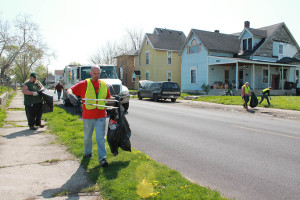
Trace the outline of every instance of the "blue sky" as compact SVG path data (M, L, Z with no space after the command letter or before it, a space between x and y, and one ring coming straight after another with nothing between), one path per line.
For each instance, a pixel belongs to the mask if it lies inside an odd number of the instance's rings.
M71 62L78 62L82 64L89 64L89 57L108 41L113 42L119 42L126 34L126 29L142 29L146 33L152 33L155 27L164 28L183 31L187 35L192 28L209 31L220 30L220 32L225 34L240 32L243 30L244 21L250 21L250 27L257 28L284 22L300 46L300 29L299 24L300 14L299 10L300 6L300 0L233 0L211 0L207 1L195 0L176 1L172 0L153 0L149 1L135 0L34 0L0 0L0 18L12 22L20 14L30 15L34 22L38 24L45 41L52 50L56 52L57 58L49 64L49 68L52 72L56 69L62 69Z

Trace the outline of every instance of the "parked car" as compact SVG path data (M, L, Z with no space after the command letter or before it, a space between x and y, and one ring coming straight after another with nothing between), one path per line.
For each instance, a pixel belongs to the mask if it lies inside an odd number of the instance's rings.
M172 102L175 102L178 97L180 97L181 94L179 85L175 82L160 82L144 81L140 81L140 86L141 86L138 90L138 99L141 100L144 98L151 98L156 102L160 100L161 99L165 100L167 99L171 99Z

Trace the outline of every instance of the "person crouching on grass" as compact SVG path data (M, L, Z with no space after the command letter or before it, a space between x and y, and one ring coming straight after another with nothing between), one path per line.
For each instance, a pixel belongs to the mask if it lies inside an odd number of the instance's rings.
M268 87L270 88L265 88L265 89L261 91L261 99L259 103L260 105L265 98L267 99L268 106L270 106L271 105L269 100L269 96L271 101L270 92L272 89L272 87Z
M95 128L97 145L98 155L98 159L101 167L109 166L106 158L106 136L105 132L107 112L105 107L83 104L82 107L82 117L84 124L84 151L86 159L92 157L92 139L93 131ZM106 84L103 80L100 80L100 75L101 71L99 65L93 65L90 72L91 78L82 81L67 90L66 94L67 94L72 104L74 105L78 103L77 95L84 99L112 99L110 93ZM97 104L105 106L105 101L98 101ZM96 101L88 101L89 104L96 104Z

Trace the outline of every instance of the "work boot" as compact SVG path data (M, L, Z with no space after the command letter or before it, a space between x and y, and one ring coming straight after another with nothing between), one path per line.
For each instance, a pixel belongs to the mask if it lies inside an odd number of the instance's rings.
M105 160L107 159L102 159L100 162L100 166L103 167L105 167L109 165L107 161Z
M44 128L45 126L41 124L39 126L40 128Z
M34 126L29 126L29 129L32 130L36 130L38 129Z

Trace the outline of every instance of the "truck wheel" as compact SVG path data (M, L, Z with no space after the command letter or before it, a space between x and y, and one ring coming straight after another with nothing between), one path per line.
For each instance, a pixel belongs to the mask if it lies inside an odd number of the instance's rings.
M154 94L153 97L154 102L158 102L159 100L158 95L156 94Z
M176 98L172 98L171 101L172 102L176 102Z
M138 99L141 100L143 99L140 93L138 93Z
M126 104L122 104L125 110L126 111L127 111L129 107L129 103L124 103Z

